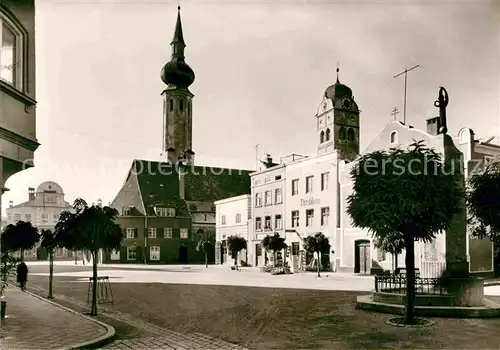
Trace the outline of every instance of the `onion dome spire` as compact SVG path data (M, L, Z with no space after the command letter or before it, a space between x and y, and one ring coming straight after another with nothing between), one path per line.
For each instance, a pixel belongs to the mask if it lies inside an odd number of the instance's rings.
M174 35L173 39L171 43L172 51L171 60L165 64L161 72L161 78L164 83L168 85L173 85L179 88L187 88L195 81L195 75L193 71L185 61L184 50L186 46L183 35L180 13L180 6L178 6L178 12Z

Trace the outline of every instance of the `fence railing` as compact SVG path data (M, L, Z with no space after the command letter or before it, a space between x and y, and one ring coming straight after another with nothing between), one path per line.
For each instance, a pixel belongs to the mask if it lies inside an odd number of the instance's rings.
M375 292L396 292L405 294L407 290L407 279L406 274L393 274L389 275L379 275L375 276ZM448 294L447 289L441 278L431 278L415 277L415 294L426 294L443 295Z
M114 303L114 297L112 291L110 282L108 276L101 276L97 278L97 303ZM89 277L88 291L88 295L87 302L89 304L92 299L92 288L93 278Z

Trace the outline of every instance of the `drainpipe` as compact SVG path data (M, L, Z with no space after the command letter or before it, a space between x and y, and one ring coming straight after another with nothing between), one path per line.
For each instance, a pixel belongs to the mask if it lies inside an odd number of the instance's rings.
M147 218L147 214L146 214L145 218L145 222L144 239L144 264L147 264L147 235L148 231Z

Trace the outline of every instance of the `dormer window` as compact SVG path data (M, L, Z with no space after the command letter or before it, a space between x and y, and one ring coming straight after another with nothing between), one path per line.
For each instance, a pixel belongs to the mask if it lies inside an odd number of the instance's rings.
M130 216L131 214L131 208L127 207L125 207L124 209L123 207L122 214L124 216Z
M166 217L175 217L175 209L173 208L162 208L158 207L154 209L157 216Z
M391 131L390 138L390 142L391 144L396 143L397 143L397 133L398 132L394 131L392 133Z

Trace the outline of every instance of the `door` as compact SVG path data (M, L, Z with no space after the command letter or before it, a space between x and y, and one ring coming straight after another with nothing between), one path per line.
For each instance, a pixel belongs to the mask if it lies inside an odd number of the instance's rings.
M255 262L255 266L259 266L259 260L261 259L262 251L261 244L255 244L255 252L256 250L255 258L256 258Z
M182 264L187 264L188 260L188 254L187 247L182 246L182 247L179 248L179 263Z
M153 261L159 261L160 259L160 247L158 246L151 246L150 249L150 255L149 259Z
M371 265L370 258L370 242L367 240L359 240L355 242L355 250L354 259L355 257L354 266L354 273L360 273L365 274L370 272Z

